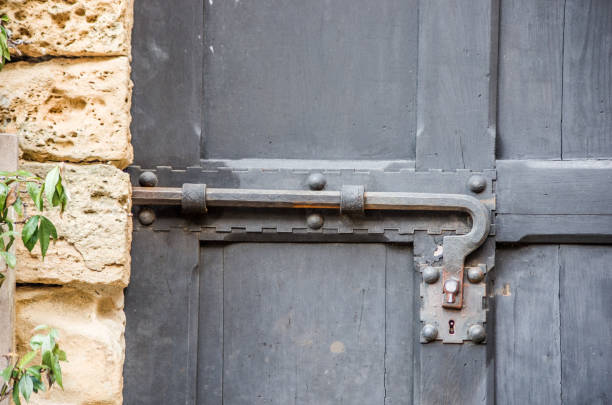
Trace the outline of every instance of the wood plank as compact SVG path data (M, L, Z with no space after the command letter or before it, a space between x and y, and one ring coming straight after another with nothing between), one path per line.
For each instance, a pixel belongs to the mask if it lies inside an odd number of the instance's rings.
M532 245L515 248L498 248L496 268L492 275L494 289L488 293L494 302L495 317L494 330L496 388L495 403L512 405L554 403L561 403L561 363L560 340L559 287L559 247L555 245Z
M506 0L501 2L499 78L497 157L503 159L548 158L561 158L561 120L563 45L564 0Z
M182 0L179 5L165 0L149 0L143 2L135 1L134 8L135 21L132 36L132 78L134 85L132 96L132 121L131 130L136 164L149 168L159 165L168 165L178 168L199 164L200 153L199 149L202 124L202 106L203 8L203 0Z
M196 234L174 229L167 232L154 232L150 230L142 230L133 234L132 254L135 259L132 263L131 281L125 294L126 332L126 357L124 369L124 399L126 404L139 403L162 404L193 404L195 400L197 347L197 320L198 284L199 241Z
M612 246L578 246L566 245L561 247L560 258L561 269L560 290L562 377L562 398L564 404L609 404L612 398L612 365L610 361L612 357L612 346L609 341L612 334L612 320L611 316L612 300L612 273L610 266L612 259Z
M495 218L496 242L547 243L612 243L612 215L528 215L498 214Z
M0 291L0 325L3 325L0 329L0 368L2 370L8 366L9 362L15 360L11 357L4 356L15 352L15 280L15 269L10 269L5 265L4 261L0 258L0 269L6 277ZM18 140L16 135L4 134L0 134L0 170L7 171L15 171L18 167ZM0 401L1 405L8 405L11 400Z
M418 0L319 0L280 2L275 0L243 1L206 1L205 5L204 104L205 125L202 157L228 159L263 158L324 159L413 159L415 155Z
M567 0L565 16L563 94L563 151L562 155L563 159L612 157L612 29L612 3L608 0Z
M385 317L385 246L380 244L229 244L224 253L224 357L223 402L234 405L259 403L280 404L371 404L384 402Z
M419 39L417 125L417 169L422 170L433 168L450 170L459 168L482 169L494 167L496 101L498 0L477 0L466 2L458 2L450 0L421 0L419 6Z
M612 215L612 161L537 161L503 160L497 162L497 213L508 214L542 214L547 215L556 214Z
M413 403L414 359L414 346L419 345L418 338L419 331L418 324L418 310L419 306L417 290L419 281L413 267L412 249L405 246L388 246L386 261L386 286L385 369L385 405L408 405Z
M200 272L200 298L198 352L198 358L197 405L223 405L223 320L223 277L223 254L224 248L220 246L207 246L201 249Z

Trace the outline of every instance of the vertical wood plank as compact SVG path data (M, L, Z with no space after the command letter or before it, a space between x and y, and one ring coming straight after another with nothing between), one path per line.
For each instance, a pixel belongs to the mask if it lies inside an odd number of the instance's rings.
M371 244L256 244L232 244L224 250L224 368L223 399L226 404L310 404L333 405L342 403L359 405L384 404L385 286L384 273L386 246Z
M199 326L197 401L197 405L223 405L223 399L223 296L223 254L224 248L220 246L209 246L202 248L200 264L200 287Z
M608 0L567 0L565 14L563 96L563 126L562 130L563 148L563 159L612 157L612 29L612 3Z
M494 167L496 101L498 0L475 0L467 2L459 2L451 0L421 0L419 7L419 40L417 122L417 169L485 169Z
M0 291L0 369L4 369L13 358L7 356L14 352L15 347L14 336L15 314L15 269L8 269L2 259L0 259L0 269L6 277ZM15 135L5 134L0 134L0 170L9 171L13 171L17 170L18 164L18 140ZM10 400L0 401L0 405L8 405Z
M612 347L610 341L612 334L612 267L612 246L596 246L562 245L560 257L561 272L560 281L561 344L562 362L562 398L564 404L609 404L612 400Z
M497 150L497 158L504 159L545 158L561 158L562 67L563 61L563 38L564 0L506 0L501 2L501 13L499 44L499 99Z
M497 382L495 403L513 405L545 403L561 403L561 362L560 339L559 288L559 247L555 245L530 245L522 247L498 249L496 268L492 275L494 289L488 293L495 302L495 322L493 326L495 335L495 378Z
M178 229L172 229L167 232L155 232L149 229L143 229L134 233L132 248L133 261L130 284L125 293L126 331L126 358L124 366L124 400L127 405L140 403L193 405L195 401L197 346L197 320L198 284L199 244L198 235Z
M413 403L413 389L414 369L413 365L414 353L414 345L418 345L418 296L413 293L418 290L417 274L414 270L412 252L410 248L402 246L388 246L386 256L386 297L385 304L386 308L385 323L386 327L385 360L385 405L408 405Z
M148 168L164 165L172 166L176 168L198 165L200 156L200 140L202 124L202 97L203 17L204 11L203 0L183 0L179 4L164 0L135 1L134 7L135 21L132 36L132 79L134 83L132 98L132 121L131 130L136 164Z

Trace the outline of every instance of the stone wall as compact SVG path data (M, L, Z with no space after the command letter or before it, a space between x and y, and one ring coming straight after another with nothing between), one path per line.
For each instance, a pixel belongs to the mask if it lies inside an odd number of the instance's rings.
M0 131L19 135L22 167L42 175L53 166L61 163L71 199L67 211L60 217L58 212L50 215L59 228L60 240L50 247L48 255L42 263L37 249L31 254L21 248L18 252L16 333L18 350L24 352L34 326L45 323L58 328L69 362L63 366L65 390L57 388L32 398L31 404L64 404L110 405L122 403L122 373L124 354L124 336L123 289L129 281L131 231L129 178L122 171L132 160L129 129L131 96L130 67L130 36L132 24L132 0L0 0L0 13L8 14L14 37L28 42L19 48L26 60L7 64L0 74Z

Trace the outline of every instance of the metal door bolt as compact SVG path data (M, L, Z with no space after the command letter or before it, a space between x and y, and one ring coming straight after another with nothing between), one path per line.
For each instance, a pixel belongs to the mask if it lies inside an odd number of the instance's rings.
M468 330L468 336L470 340L475 343L481 343L485 340L486 336L486 334L485 330L483 326L479 324L475 324L475 325L470 326Z
M455 300L456 296L459 291L459 284L458 280L452 278L445 281L444 284L445 302L451 304L455 302Z
M467 272L467 276L468 280L472 283L477 283L481 282L484 278L485 277L485 273L484 269L480 266L476 267L473 267L469 268Z
M438 269L431 266L426 266L422 271L423 281L429 284L432 284L436 282L439 278L440 273Z
M317 213L313 213L308 216L306 221L309 228L314 229L319 229L323 226L324 222L324 220L323 216Z
M487 182L485 177L481 175L474 175L469 178L468 182L468 186L471 191L475 193L480 193L486 189Z
M148 171L144 171L139 177L139 184L144 187L153 187L157 186L158 182L158 179L155 173Z
M138 215L138 218L141 224L146 226L150 225L155 221L156 217L154 210L146 207L141 209Z
M437 328L433 325L431 324L427 324L423 326L422 331L422 335L425 341L430 342L434 341L437 338L438 332Z
M311 190L322 190L326 185L326 178L320 173L311 173L307 180L308 185Z

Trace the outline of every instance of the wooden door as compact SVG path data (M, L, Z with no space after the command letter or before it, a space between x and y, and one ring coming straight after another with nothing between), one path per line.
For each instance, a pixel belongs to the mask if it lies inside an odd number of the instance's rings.
M467 258L466 266L485 265L487 292L480 309L486 316L486 342L423 343L423 268L447 234L466 234L474 224L467 216L451 213L371 211L359 216L321 209L210 208L205 216L184 216L177 207L136 207L135 212L131 285L126 290L126 350L124 402L128 404L441 404L608 403L611 399L612 247L612 3L604 0L479 0L460 2L447 0L181 1L136 1L133 47L133 138L136 164L129 169L134 184L179 187L185 183L202 183L222 189L338 190L344 185L363 185L366 191L459 194L475 198L491 210L492 229L484 245Z

